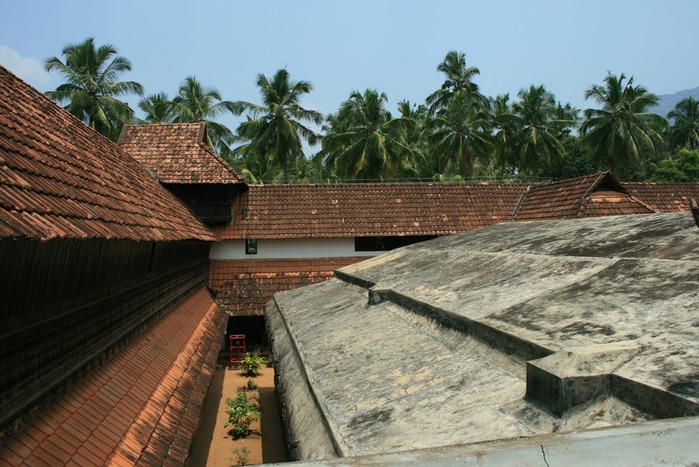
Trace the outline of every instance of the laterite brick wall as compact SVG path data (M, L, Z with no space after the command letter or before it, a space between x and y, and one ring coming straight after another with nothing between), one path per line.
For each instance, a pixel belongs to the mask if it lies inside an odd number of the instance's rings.
M214 291L220 303L224 305L225 309L234 316L262 315L264 304L270 300L275 293L327 280L333 276L333 270L367 259L367 257L333 257L331 258L293 259L218 260L211 260L209 285Z

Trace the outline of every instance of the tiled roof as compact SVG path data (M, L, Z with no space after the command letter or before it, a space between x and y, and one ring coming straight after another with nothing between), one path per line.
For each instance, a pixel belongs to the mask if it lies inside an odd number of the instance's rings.
M632 196L626 193L617 191L600 189L592 192L581 206L579 217L593 217L617 215L644 214L654 213L654 211L644 203Z
M90 237L147 240L214 239L186 207L157 183L142 166L115 144L91 129L0 65L0 237L24 237L45 240L53 238L86 238Z
M152 171L161 183L194 184L232 184L243 183L243 179L206 143L206 129L204 121L197 123L159 124L125 125L119 138L119 145L141 163Z
M205 287L201 287L122 350L106 364L79 382L25 428L0 447L0 465L112 465L184 465L192 438L196 429L226 323L226 316L214 302Z
M535 184L528 188L516 207L513 220L522 221L571 218L591 216L650 213L653 211L638 200L629 195L625 189L607 172L548 183Z
M699 198L699 183L658 183L636 182L622 182L622 186L631 194L642 201L649 206L656 212L663 213L686 211L690 211L689 198Z
M258 239L424 235L442 235L465 231L511 219L514 207L527 185L523 183L452 183L377 183L371 184L309 185L274 185L252 186L234 209L232 225L215 230L219 239L254 238Z

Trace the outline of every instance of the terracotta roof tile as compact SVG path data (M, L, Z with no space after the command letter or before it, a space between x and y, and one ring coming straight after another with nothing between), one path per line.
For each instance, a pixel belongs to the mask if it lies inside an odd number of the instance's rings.
M196 123L125 125L119 138L119 145L155 174L156 178L162 183L193 184L233 184L244 183L242 178L209 146L206 140L206 127L204 122Z
M596 174L553 182L532 185L526 191L516 207L513 220L522 221L557 219L596 216L638 214L649 213L653 212L649 207L630 195L624 187L608 172Z
M689 199L693 197L699 199L699 182L675 183L654 183L632 182L622 182L622 186L632 195L650 207L656 212L661 213L666 213L690 210Z
M231 225L214 229L220 240L249 238L264 239L423 235L442 235L465 231L508 220L537 220L689 210L689 196L699 196L699 183L672 184L640 183L619 183L608 171L586 176L547 183L439 183L307 185L254 185L234 203Z
M130 343L104 366L78 383L48 410L0 447L0 459L7 458L14 459L16 464L45 461L53 465L73 464L96 465L145 462L157 454L162 462L168 461L168 452L173 443L189 446L191 436L183 438L184 433L194 433L203 403L203 392L194 389L208 386L226 322L226 316L203 286L177 306L140 336ZM137 365L145 357L151 363L161 359L163 355L169 356L169 361L155 364ZM141 351L149 347L156 348L156 352L147 354ZM185 418L186 411L197 415L192 418ZM173 449L173 455L182 455L179 451Z
M140 164L115 144L95 132L0 65L0 237L24 237L45 240L53 238L81 238L92 237L149 240L213 239L209 232L184 205L157 183Z
M248 192L241 195L240 201L234 208L232 225L215 230L219 239L254 238L258 239L424 235L439 235L456 233L511 219L513 208L527 185L522 183L376 183L370 184L309 185L271 185L251 186Z

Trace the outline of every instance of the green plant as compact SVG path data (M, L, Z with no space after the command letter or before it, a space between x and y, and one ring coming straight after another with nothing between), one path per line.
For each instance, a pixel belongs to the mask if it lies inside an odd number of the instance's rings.
M253 390L258 389L258 386L256 382L252 379L248 379L245 388L248 390Z
M258 375L260 369L265 363L265 359L257 354L247 352L244 356L240 363L240 368L242 369L244 376L254 377Z
M242 448L236 448L232 450L233 455L234 454L237 465L243 466L247 464L248 458L250 451L246 446Z
M265 359L266 361L266 365L268 368L272 368L274 365L274 357L271 355L270 355Z
M228 406L227 412L229 417L223 427L232 427L230 433L234 439L236 439L247 436L249 427L252 422L260 419L261 413L259 405L259 400L248 398L244 391L239 390L235 399L227 398L226 403Z

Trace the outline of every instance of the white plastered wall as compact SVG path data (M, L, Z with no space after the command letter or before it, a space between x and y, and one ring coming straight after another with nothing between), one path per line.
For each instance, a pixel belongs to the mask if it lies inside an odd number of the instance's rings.
M210 258L216 260L243 259L281 259L304 258L346 257L361 256L375 256L384 252L378 251L355 251L353 238L319 238L314 239L289 239L257 240L257 255L245 255L245 240L231 240L214 243L211 248Z

